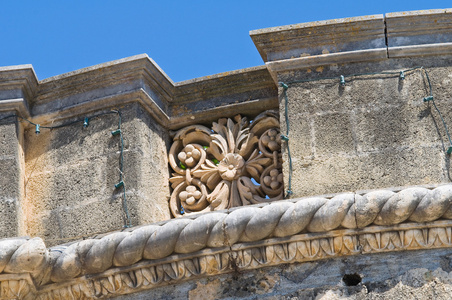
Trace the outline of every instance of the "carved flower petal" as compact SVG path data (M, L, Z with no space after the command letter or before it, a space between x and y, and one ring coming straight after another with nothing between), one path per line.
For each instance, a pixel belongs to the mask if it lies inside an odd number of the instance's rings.
M197 189L195 186L191 185L189 185L188 187L187 185L186 191L190 193L194 193Z
M268 133L269 136L271 137L275 137L277 133L277 131L273 129L271 129Z
M240 157L241 158L237 160L237 158L235 163L236 165L236 169L240 169L245 165L245 161L244 159Z
M228 170L228 166L225 161L221 161L219 165L218 166L218 170L222 173L227 171Z
M278 188L280 185L280 183L276 181L272 181L274 182L271 182L270 187L274 190L278 189Z
M191 152L195 149L193 145L191 144L189 144L185 146L184 151L187 152Z
M195 166L197 162L196 161L193 157L190 157L185 160L185 164L189 167L193 167Z
M234 180L235 174L236 176L237 170L235 169L230 169L232 170L228 170L222 174L222 178L223 178L230 181Z
M188 192L186 191L182 191L179 195L179 197L181 201L185 201L186 200L188 196Z
M280 147L280 145L275 141L270 141L268 144L268 148L272 151L279 151Z
M274 177L279 175L279 171L276 169L272 169L270 172L270 176Z
M192 152L192 157L197 160L201 157L201 153L198 149L194 149Z
M183 163L184 163L187 156L185 152L180 152L178 155L178 159Z
M260 174L263 170L263 167L259 165L249 164L246 166L246 170L250 175L250 176L256 180L259 180L260 176Z
M209 195L209 200L213 208L219 207L221 203L221 207L226 207L229 201L229 185L224 181L217 185L217 186L213 192Z
M188 197L190 198L186 199L186 203L190 205L193 205L196 201L194 197L192 196L193 197Z

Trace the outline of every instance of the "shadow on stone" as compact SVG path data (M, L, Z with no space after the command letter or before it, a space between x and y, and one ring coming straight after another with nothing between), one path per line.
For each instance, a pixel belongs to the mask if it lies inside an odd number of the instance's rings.
M362 279L360 275L356 273L352 274L345 274L342 279L343 281L346 286L356 286L360 283Z

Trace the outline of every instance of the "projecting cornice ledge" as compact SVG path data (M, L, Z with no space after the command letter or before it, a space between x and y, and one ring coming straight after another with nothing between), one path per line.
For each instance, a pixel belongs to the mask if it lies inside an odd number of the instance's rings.
M383 15L376 15L306 23L256 30L250 32L251 37L267 66L273 78L277 82L278 73L300 69L307 69L320 66L378 61L394 58L439 55L450 55L452 48L452 9L437 9L431 10L391 13Z
M225 211L213 212L135 228L48 249L40 238L29 239L25 238L5 239L0 241L1 298L42 299L55 299L66 295L75 299L98 298L131 293L193 278L291 263L311 261L347 255L359 255L392 251L403 251L452 247L452 185L445 185L430 189L419 187L406 188L398 191L380 190L363 193L346 193L330 197L316 197L286 201L278 201L264 205L242 207Z
M38 83L33 69L31 65L17 65L19 66L0 67L0 113L16 112L25 117L30 117L29 106L30 102L36 94Z
M245 114L256 115L263 110L278 108L277 89L265 65L228 72L175 83L164 73L156 63L145 54L142 54L86 68L38 81L31 65L7 67L0 68L0 112L17 111L22 117L31 118L33 122L43 125L50 123L54 124L68 118L81 118L100 110L117 109L130 102L139 102L147 110L154 120L169 129L175 129L192 124L210 121L216 118L235 115L239 111Z

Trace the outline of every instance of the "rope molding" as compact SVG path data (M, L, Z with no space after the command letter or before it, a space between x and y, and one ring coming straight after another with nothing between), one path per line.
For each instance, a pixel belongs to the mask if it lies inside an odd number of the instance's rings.
M392 227L384 226L370 226L363 229L341 229L323 233L306 233L284 238L273 238L256 242L240 243L229 247L206 249L190 254L175 254L163 259L153 260L144 260L131 266L111 268L104 272L96 274L82 276L59 283L54 283L43 285L37 287L29 274L0 274L0 281L1 285L0 298L52 300L57 299L96 299L127 294L172 284L178 284L182 281L191 280L208 276L238 272L291 263L310 262L323 259L334 258L346 255L352 255L428 249L452 248L452 220L443 220L428 223L404 223Z
M338 229L361 229L371 225L392 226L405 222L425 223L441 219L452 220L452 185L444 185L431 190L421 187L406 188L398 192L383 190L373 191L362 195L351 193L339 194L330 199L318 197L288 201L278 201L260 207L248 206L221 212L214 212L188 218L173 219L165 223L148 225L125 231L108 234L99 239L89 239L48 249L40 238L17 238L0 240L0 273L30 273L34 279L43 284L54 282L63 282L80 276L104 272L110 268L130 266L142 260L158 260L176 254L188 254L208 248L231 247L235 244L261 241L270 238L282 238L305 233L323 233Z

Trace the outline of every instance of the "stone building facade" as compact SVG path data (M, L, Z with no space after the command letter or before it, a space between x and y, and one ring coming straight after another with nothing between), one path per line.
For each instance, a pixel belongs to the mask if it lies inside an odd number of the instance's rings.
M0 67L0 212L0 287L0 299L236 299L341 299L450 299L452 292L452 188L450 176L452 145L447 125L452 126L452 9L386 14L308 23L250 31L251 36L265 64L261 66L175 83L146 55L139 55L87 68L39 81L30 65Z

